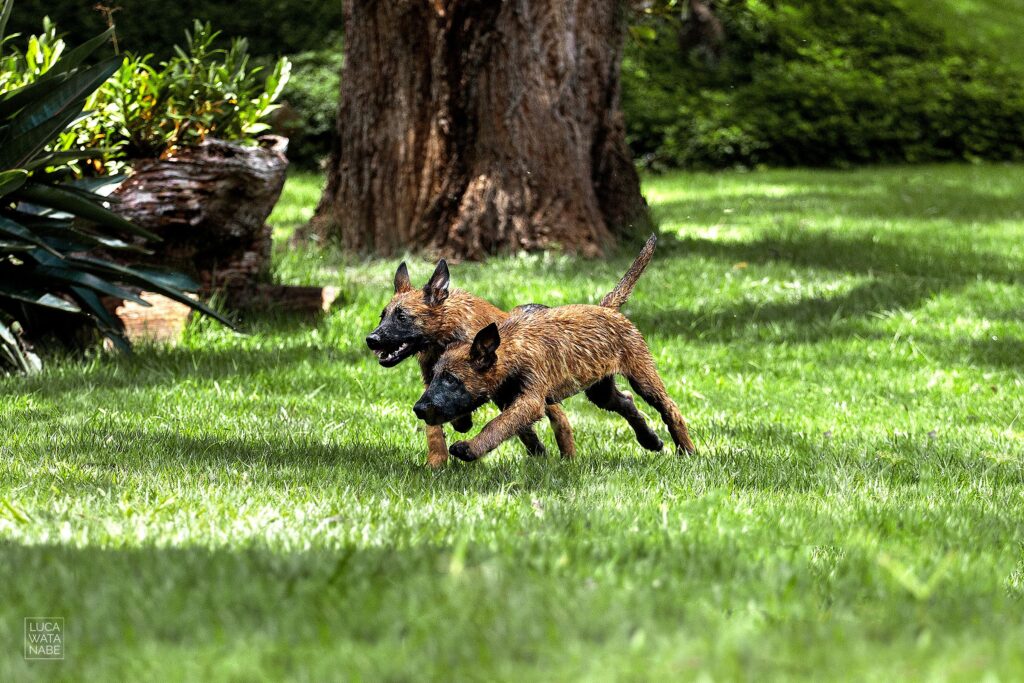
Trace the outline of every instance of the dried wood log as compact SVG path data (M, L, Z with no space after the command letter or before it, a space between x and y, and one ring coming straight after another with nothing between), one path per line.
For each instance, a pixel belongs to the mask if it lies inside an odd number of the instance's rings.
M239 302L239 307L251 310L271 310L309 316L327 312L338 297L339 289L335 287L274 285L270 284L258 284L251 299Z
M105 307L122 321L128 339L134 343L142 341L175 344L179 341L193 313L189 307L159 294L143 291L138 295L151 306L143 306L137 303L108 297L104 298ZM253 290L253 298L238 302L241 308L253 310L268 310L291 313L304 316L313 316L328 311L340 292L337 287L295 286L259 284ZM189 296L196 297L192 292Z
M127 337L131 342L152 341L175 344L179 341L192 313L189 307L159 294L143 291L139 296L151 306L146 307L134 302L113 299L105 300L106 307L111 310L123 323Z
M228 306L253 298L257 284L269 281L271 229L265 222L282 191L287 167L287 139L266 135L259 146L249 146L209 139L197 147L183 149L167 159L137 161L133 165L133 173L114 194L120 201L112 207L120 214L160 236L163 241L155 245L155 253L143 261L188 273L200 284L200 294L206 296L215 291L223 291Z

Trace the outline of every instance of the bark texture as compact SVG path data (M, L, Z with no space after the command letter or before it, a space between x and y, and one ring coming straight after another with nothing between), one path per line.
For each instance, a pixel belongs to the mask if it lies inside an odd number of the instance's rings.
M624 5L617 1L551 0L345 0L346 41L338 122L338 144L332 156L327 185L313 224L324 236L337 236L348 249L388 254L411 248L465 258L479 258L498 252L558 247L595 256L622 237L631 236L647 221L647 211L626 142L619 102L621 57L624 35Z
M269 278L271 229L265 222L282 190L287 167L286 140L268 135L257 148L211 139L194 148L187 148L167 159L138 161L133 166L133 173L114 194L121 199L113 208L123 216L159 235L163 241L150 247L156 251L149 259L152 264L184 272L196 279L204 295L217 290L225 292L230 305L244 304L255 295L257 286ZM133 256L132 261L139 264L147 259Z

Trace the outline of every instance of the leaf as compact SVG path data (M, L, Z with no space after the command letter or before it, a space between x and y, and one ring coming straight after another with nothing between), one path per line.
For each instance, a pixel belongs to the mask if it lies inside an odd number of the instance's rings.
M77 67L102 44L106 42L113 35L115 28L112 26L102 33L64 54L57 64L53 68L61 68L68 71ZM117 58L118 65L121 61L121 58Z
M85 159L103 158L106 154L106 150L101 149L95 149L53 152L44 155L25 165L25 170L29 171L50 166L63 165L69 162Z
M13 7L13 0L4 0L2 8L0 11L0 45L2 45L4 36L5 29Z
M0 347L9 363L20 371L27 374L31 371L31 367L28 361L25 357L14 333L1 319L0 322ZM0 501L13 511L18 512L10 507L6 500Z
M79 178L68 181L62 184L62 187L81 190L105 197L115 191L127 178L127 174L119 174L88 178Z
M82 112L86 99L115 72L120 61L116 58L104 61L97 65L73 74L64 82L39 94L38 98L26 102L0 140L0 167L17 168L27 163ZM8 103L0 103L1 110Z
M150 304L131 292L91 273L59 265L51 265L40 259L41 254L36 253L32 255L40 264L33 271L36 276L42 278L52 278L64 281L80 287L91 289L103 294L117 298L132 301L148 308Z
M194 279L183 273L179 272L158 270L138 267L133 267L134 270L155 282L167 287L175 288L184 292L194 292L199 290L200 286Z
M27 171L22 169L11 170L0 172L0 198L17 189L23 185L28 176Z
M131 244L117 238L100 235L95 235L89 232L70 227L62 227L56 226L37 229L47 244L61 252L75 252L88 251L96 247L101 247L111 250L147 255L151 255L153 252L135 244Z
M17 238L43 249L49 252L58 258L63 258L61 254L52 248L44 241L22 225L0 215L0 234Z
M51 69L31 83L15 90L0 94L0 118L16 111L38 96L56 87L61 83L66 82L81 62L111 35L114 27L67 53L53 65Z
M159 237L101 206L78 192L67 190L56 186L31 183L22 188L16 193L16 197L39 205L73 214L79 217L133 234L158 241Z
M96 294L89 290L76 287L72 287L72 293L79 301L88 314L95 319L100 330L121 351L125 353L131 353L131 347L125 335L124 326L120 319L110 313Z
M68 263L90 265L111 274L119 275L118 279L161 294L201 312L215 319L230 328L235 329L234 324L213 309L201 302L188 296L182 291L172 286L168 286L164 277L151 275L128 267L86 256L68 257Z
M0 282L0 297L5 297L44 307L76 313L81 310L77 305L42 289L27 287L19 287L6 283Z

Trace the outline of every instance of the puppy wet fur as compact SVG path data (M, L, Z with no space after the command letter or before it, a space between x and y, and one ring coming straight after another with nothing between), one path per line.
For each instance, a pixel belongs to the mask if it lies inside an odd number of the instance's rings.
M619 284L598 305L571 305L517 314L482 328L472 340L450 345L434 366L434 374L415 410L428 424L439 424L493 400L503 409L500 415L486 425L474 439L454 443L449 451L462 460L476 460L544 415L545 407L582 391L598 406L622 414L634 429L639 443L654 451L663 446L635 406L631 396L615 388L614 375L624 375L635 392L660 413L678 450L694 453L686 423L664 387L646 343L637 328L619 311L653 254L656 238L652 236Z
M398 267L394 280L394 295L383 311L378 326L365 340L384 368L393 367L416 354L425 385L433 375L433 367L447 345L470 340L475 332L489 324L502 321L510 315L485 300L450 286L450 276L446 262L441 259L430 279L422 289L413 288L405 262ZM448 459L442 424L449 421L460 432L468 431L472 425L471 410L437 422L431 414L417 415L430 423L427 428L428 462L431 466L441 466ZM546 407L560 452L566 457L572 457L575 449L571 427L561 407L553 404ZM518 436L530 454L541 455L546 451L531 425L527 425ZM534 303L514 310L523 312L545 308Z

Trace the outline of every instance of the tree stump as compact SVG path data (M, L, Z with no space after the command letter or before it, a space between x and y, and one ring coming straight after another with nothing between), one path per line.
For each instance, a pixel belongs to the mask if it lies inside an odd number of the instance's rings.
M230 307L248 307L258 295L259 285L268 282L271 250L271 228L265 223L282 191L288 163L286 156L287 139L275 136L264 136L257 147L210 139L195 148L186 148L165 159L136 161L133 165L133 174L113 193L120 201L112 207L121 215L160 236L163 242L147 245L155 251L151 256L131 258L136 263L145 263L186 273L198 282L203 297L219 290Z

